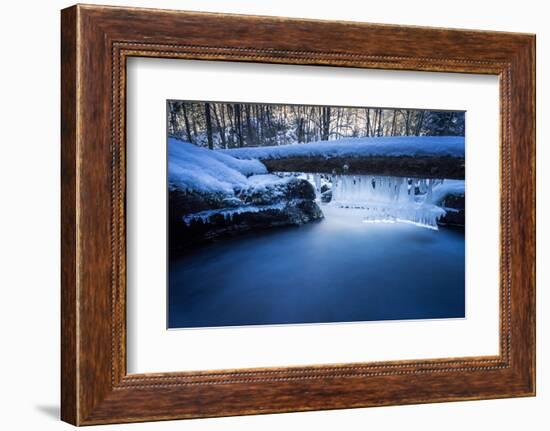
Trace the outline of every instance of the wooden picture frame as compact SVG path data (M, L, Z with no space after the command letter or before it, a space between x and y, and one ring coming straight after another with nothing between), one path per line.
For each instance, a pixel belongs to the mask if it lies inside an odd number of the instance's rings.
M79 5L62 10L61 42L62 172L62 234L61 419L75 425L82 425L330 409L527 396L535 395L535 35L341 22ZM130 56L309 65L325 65L362 68L490 74L500 77L501 220L500 228L500 355L492 357L470 357L298 367L128 375L126 371L125 184L125 64Z

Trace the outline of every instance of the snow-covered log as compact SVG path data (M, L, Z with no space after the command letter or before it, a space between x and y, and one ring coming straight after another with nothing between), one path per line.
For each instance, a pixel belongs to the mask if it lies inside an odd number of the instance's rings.
M449 137L431 136L400 136L391 137L349 138L331 141L322 141L300 144L230 149L223 152L242 160L259 160L272 172L307 172L404 176L412 176L424 178L449 178L460 179L464 178L464 137L456 136Z

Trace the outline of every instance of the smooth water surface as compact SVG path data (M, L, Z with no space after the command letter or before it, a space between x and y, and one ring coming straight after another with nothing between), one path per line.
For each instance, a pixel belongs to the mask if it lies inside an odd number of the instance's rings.
M244 325L316 323L465 317L465 247L463 232L443 228L437 231L407 224L363 223L361 211L328 206L321 206L325 216L324 220L299 227L280 228L211 244L169 262L169 285L168 328L209 327Z

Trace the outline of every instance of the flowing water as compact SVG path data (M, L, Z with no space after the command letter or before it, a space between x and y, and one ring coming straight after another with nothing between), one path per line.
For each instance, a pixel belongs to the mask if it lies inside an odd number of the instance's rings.
M404 223L365 223L365 206L358 208L331 203L320 205L326 217L322 221L298 227L279 228L215 243L199 248L192 253L169 261L169 293L168 324L169 328L208 327L248 325L315 323L444 318L462 318L465 314L464 232L445 228L435 230ZM395 209L385 196L381 198L380 205Z

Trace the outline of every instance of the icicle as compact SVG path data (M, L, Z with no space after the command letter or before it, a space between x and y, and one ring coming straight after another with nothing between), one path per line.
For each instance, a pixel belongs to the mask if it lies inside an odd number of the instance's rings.
M314 174L313 180L315 191L316 199L319 200L321 199L321 190L322 182L321 175L319 174Z
M437 230L437 220L445 214L444 209L432 203L432 194L434 185L441 184L442 180L422 179L382 176L363 176L337 175L333 177L333 188L331 204L344 208L365 209L364 221L368 223L393 223L398 222L409 223Z

